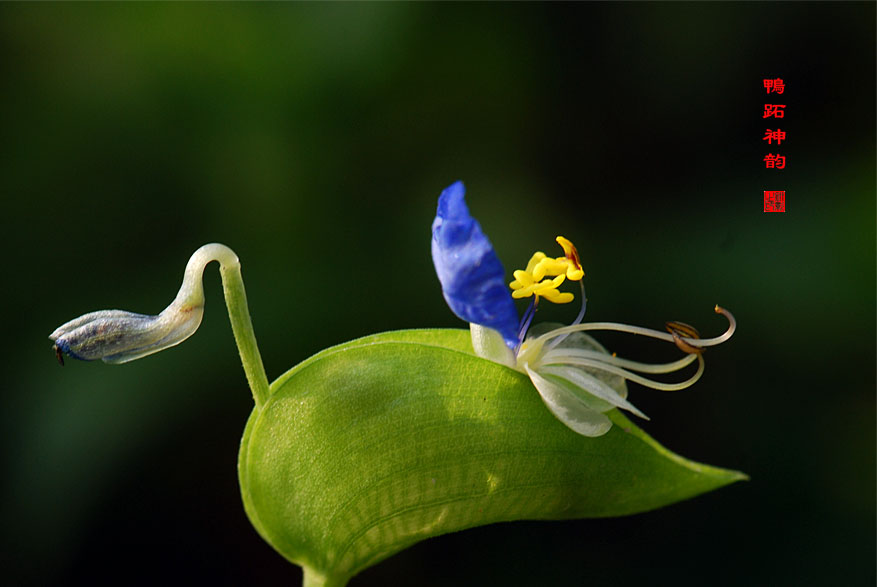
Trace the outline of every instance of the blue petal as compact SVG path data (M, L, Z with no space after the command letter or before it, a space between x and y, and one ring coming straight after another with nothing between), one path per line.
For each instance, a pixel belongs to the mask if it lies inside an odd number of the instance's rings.
M442 288L444 297L452 311L461 319L497 330L511 349L517 345L518 317L514 303L505 282L505 272L490 242L483 233L479 224L470 214L464 200L465 188L459 180L444 190L439 198L437 214L432 226L432 257Z

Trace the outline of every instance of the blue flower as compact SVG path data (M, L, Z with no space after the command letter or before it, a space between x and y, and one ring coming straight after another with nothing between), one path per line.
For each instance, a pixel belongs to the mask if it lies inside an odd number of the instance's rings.
M505 271L490 242L482 231L478 222L470 215L464 199L465 189L462 182L457 181L442 192L439 198L436 216L432 226L432 256L445 299L452 311L461 319L493 329L501 334L507 346L512 350L518 343L518 314L505 281Z
M475 354L525 373L529 377L550 411L570 429L585 436L596 437L607 433L613 424L605 413L615 408L623 409L643 418L648 418L627 400L626 381L632 381L651 388L668 391L683 389L695 383L704 371L703 349L729 340L737 324L730 313L716 305L715 311L728 319L729 327L722 336L702 340L694 328L680 322L667 322L667 333L619 323L581 323L585 313L584 273L575 246L562 236L556 238L565 253L563 257L550 257L539 251L532 256L525 269L514 272L514 279L506 290L504 270L491 244L466 206L464 185L458 181L441 192L432 231L432 257L446 301L456 315L469 323ZM611 330L642 335L673 343L688 356L668 364L647 364L615 357L584 331ZM541 298L556 303L568 303L574 299L573 294L557 289L567 280L580 282L582 304L580 312L571 325L563 327L540 325L529 328ZM678 383L668 383L652 380L635 373L662 374L684 369L697 360L698 369L688 380ZM520 323L513 299L533 298Z

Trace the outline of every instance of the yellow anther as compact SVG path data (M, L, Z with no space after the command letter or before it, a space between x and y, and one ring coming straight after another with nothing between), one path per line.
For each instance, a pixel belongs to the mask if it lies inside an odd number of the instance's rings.
M564 249L565 258L569 261L566 271L567 278L574 281L577 281L583 278L584 274L580 261L580 258L576 248L571 241L562 236L558 236L555 241Z
M533 290L532 286L526 288L520 289L514 289L512 292L512 299L521 299L533 295Z
M555 303L567 303L573 299L573 294L562 294L556 289L566 280L565 275L559 275L551 279L545 279L539 282L534 282L528 285L522 285L515 287L519 282L513 282L512 289L513 289L512 296L515 299L521 299L532 295L544 298Z
M565 258L552 258L546 257L539 262L532 271L533 277L536 280L540 280L546 276L551 276L551 277L567 273L568 260Z
M574 298L573 294L569 292L560 292L555 289L553 290L548 290L540 295L549 301L558 304L562 304L571 302Z
M547 257L543 252L539 251L535 252L528 262L525 271L532 274L537 265L543 260Z
M577 281L582 279L584 273L579 262L578 254L573 244L560 235L556 240L564 250L565 256L553 258L548 256L541 252L536 252L530 259L525 270L514 271L515 280L510 283L509 287L513 290L512 298L519 299L531 296L542 297L554 303L568 303L574 299L573 293L561 292L556 289L567 279Z
M534 281L533 276L529 273L523 270L516 270L513 274L515 278L515 281L512 281L509 285L510 289L516 290L533 285Z

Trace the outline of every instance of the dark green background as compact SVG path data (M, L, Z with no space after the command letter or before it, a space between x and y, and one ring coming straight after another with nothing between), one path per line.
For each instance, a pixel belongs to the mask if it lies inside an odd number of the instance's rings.
M188 255L204 242L220 241L235 249L242 261L253 318L270 380L325 346L396 327L464 326L444 306L429 256L430 227L439 190L458 178L467 182L469 203L511 273L537 249L558 252L552 238L561 233L577 243L587 274L589 317L658 327L669 318L694 323L708 336L725 326L711 311L717 301L734 311L741 325L732 342L707 354L707 373L696 387L674 396L632 386L631 399L653 418L643 427L664 444L688 457L749 472L753 480L656 512L623 519L498 525L429 540L363 573L351 585L834 583L875 584L875 3L597 4L391 4L1 5L0 10L0 109L3 271L2 506L2 573L12 584L296 584L299 574L255 534L242 511L236 478L237 447L251 404L221 298L218 272L207 271L207 313L201 330L180 348L121 367L75 362L58 368L46 337L57 325L88 311L107 307L157 313L174 297ZM765 146L763 111L763 77L784 78L787 141L780 149ZM625 356L659 360L673 356L673 348L611 335L602 341ZM786 189L787 213L763 214L761 191ZM763 155L779 151L789 158L784 171L764 170ZM570 321L572 307L544 314Z

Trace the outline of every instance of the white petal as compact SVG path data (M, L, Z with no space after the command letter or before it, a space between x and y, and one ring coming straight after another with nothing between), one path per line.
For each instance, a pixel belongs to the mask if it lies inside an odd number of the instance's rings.
M581 332L573 332L565 337L559 344L544 354L539 363L543 362L545 358L549 358L552 354L576 356L579 351L609 355L608 351L595 339L589 335ZM628 392L625 380L620 376L599 370L579 367L598 379L619 393L623 398L627 398ZM536 337L562 325L553 323L541 323L531 328L527 338ZM537 369L541 370L541 366L537 365ZM584 356L590 356L586 352Z
M546 372L542 367L538 367L538 374L552 383L561 387L565 388L567 392L573 394L589 408L600 413L604 413L616 408L615 405L581 389L572 383L556 375Z
M547 365L539 368L541 373L552 374L564 379L583 391L583 393L589 393L618 407L627 410L648 421L648 417L629 402L614 389L599 379L579 368L561 365Z
M563 386L556 384L535 372L526 363L524 367L547 407L560 421L575 432L584 436L593 437L601 436L608 432L611 427L612 423L607 416L590 408L576 395Z
M478 356L509 367L515 368L515 357L513 352L505 343L501 334L496 330L473 323L470 323L470 333L474 351Z

